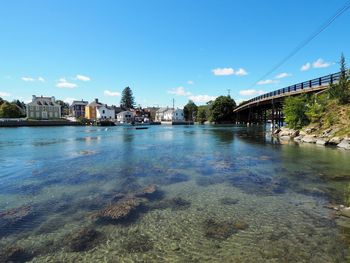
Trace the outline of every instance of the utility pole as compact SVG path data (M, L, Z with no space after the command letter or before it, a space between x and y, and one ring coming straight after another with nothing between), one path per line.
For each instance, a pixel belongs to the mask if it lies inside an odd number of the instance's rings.
M230 89L227 89L228 95L229 97L230 95Z
M173 110L175 110L174 104L175 106L175 101L173 97Z

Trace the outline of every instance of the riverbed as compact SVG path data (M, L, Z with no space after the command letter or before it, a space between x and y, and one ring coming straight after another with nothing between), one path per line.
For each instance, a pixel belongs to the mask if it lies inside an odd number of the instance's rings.
M349 260L350 230L350 218L338 216L328 205L350 205L350 151L314 145L279 142L265 127L195 126L151 126L145 130L137 130L132 127L29 127L0 129L0 251L0 257L16 257L19 261L46 262L318 262L345 262ZM106 208L130 197L138 199L130 214L111 220L99 217ZM151 195L139 194L151 186L156 188Z

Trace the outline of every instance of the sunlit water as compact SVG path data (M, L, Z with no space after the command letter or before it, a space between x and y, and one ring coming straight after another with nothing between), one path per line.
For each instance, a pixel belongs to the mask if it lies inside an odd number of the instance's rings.
M69 127L0 129L0 256L3 260L12 248L20 248L20 252L14 256L19 262L29 260L33 262L318 262L346 262L348 257L350 219L337 217L334 211L325 207L329 204L350 204L350 152L313 145L281 144L261 128L198 126L151 126L147 131L124 127ZM132 194L151 184L158 184L158 194L153 198L143 199L141 206L123 220L96 220L95 213L115 201L115 196L121 193ZM90 239L87 246L77 249L72 248L71 239L84 228L97 231L99 237Z

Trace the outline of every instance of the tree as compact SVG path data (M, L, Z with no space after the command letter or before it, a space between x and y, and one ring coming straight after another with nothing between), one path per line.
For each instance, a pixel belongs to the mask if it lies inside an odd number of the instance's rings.
M122 107L126 109L133 109L135 104L135 103L132 91L130 88L131 87L127 87L122 91L122 95L121 102L120 101L121 107Z
M306 114L306 113L308 109L307 104L307 100L306 96L302 95L304 96L298 96L286 98L284 102L283 109L284 114L286 123L287 123L288 127L295 129L299 129L308 124L309 122L308 118Z
M0 106L5 102L0 96Z
M229 96L221 96L217 98L216 98L214 102L211 104L210 111L210 118L213 122L218 123L226 123L231 122L233 121L234 117L233 111L236 106L236 104L234 100Z
M198 107L197 106L192 100L188 100L190 101L184 106L184 117L186 121L193 121L196 115Z
M208 106L204 105L202 105L198 107L196 118L196 121L202 124L206 121L207 121L208 117L207 116Z
M64 102L65 101L60 100L56 100L56 103L60 105L61 107L61 112L62 116L66 116L69 115L69 104Z
M17 105L9 103L10 102L5 101L5 102L1 104L0 109L0 117L3 118L18 118L22 116L22 115L21 111Z
M340 62L340 70L341 74L338 83L334 84L331 84L329 90L330 97L335 99L341 104L345 104L350 102L350 75L348 70L346 66L346 63L344 55L342 53L341 58L339 64Z

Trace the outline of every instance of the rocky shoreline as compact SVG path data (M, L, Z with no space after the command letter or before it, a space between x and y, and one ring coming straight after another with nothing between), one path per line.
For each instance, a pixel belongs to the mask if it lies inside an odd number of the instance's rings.
M273 136L285 141L290 140L300 143L313 143L318 145L329 146L335 146L341 149L350 150L350 137L344 137L334 136L335 131L331 128L324 131L320 134L314 134L318 130L315 128L308 128L304 130L296 130L284 127L274 130L272 133Z

